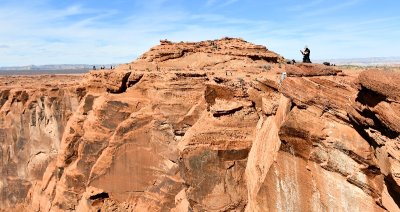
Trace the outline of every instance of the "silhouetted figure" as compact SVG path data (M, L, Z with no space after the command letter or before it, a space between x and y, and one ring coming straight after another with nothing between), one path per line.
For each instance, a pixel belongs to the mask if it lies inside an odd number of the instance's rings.
M93 66L93 70L96 70L96 66Z
M303 63L311 63L310 56L310 50L306 45L303 52L301 49L300 51L303 55Z

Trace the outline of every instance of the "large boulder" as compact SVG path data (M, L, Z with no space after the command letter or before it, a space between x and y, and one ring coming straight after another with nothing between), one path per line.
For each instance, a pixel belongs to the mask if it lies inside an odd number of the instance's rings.
M287 76L302 76L306 77L319 76L336 75L342 71L336 68L319 64L302 63L298 63L294 65L286 65L285 69L287 74Z

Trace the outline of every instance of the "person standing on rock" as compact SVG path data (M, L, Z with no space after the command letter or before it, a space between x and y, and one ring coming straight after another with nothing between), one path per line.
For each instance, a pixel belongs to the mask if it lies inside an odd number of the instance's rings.
M303 63L311 63L310 56L310 51L308 47L306 45L304 48L304 51L300 50L300 51L303 55Z

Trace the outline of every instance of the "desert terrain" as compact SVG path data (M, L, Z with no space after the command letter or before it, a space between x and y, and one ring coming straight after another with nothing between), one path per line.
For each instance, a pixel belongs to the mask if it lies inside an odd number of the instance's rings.
M84 74L58 75L0 76L0 211L172 211L176 212L203 211L400 211L400 67L325 66L320 64L286 64L283 57L264 46L253 44L237 38L224 38L210 41L174 43L164 40L134 61L119 66L113 70L97 70Z

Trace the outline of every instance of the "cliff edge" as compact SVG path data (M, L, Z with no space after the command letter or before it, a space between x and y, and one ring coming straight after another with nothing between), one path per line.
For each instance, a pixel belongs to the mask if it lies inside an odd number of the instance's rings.
M0 187L0 210L49 211L310 211L399 211L400 177L400 107L400 72L373 70L355 73L317 64L284 64L284 58L265 47L234 38L189 43L185 42L175 43L164 40L134 61L110 70L93 71L85 75L1 78L0 91L0 148L1 164Z

